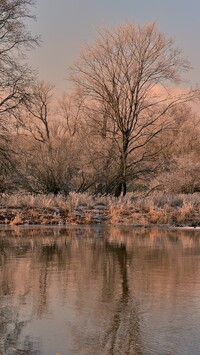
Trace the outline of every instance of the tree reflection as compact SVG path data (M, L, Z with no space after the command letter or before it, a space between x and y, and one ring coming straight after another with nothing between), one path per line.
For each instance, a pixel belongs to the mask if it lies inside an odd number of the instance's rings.
M20 321L20 317L19 313L16 308L11 304L1 308L0 315L1 322L0 323L0 333L1 337L0 344L0 354L5 355L33 355L37 355L41 354L39 347L39 342L32 341L31 337L27 336L22 340L21 338L23 330L29 321L30 320Z
M36 256L36 261L40 266L38 273L38 292L36 300L37 301L36 306L36 311L37 315L41 318L48 310L49 305L48 298L48 293L49 287L51 283L48 278L51 277L52 267L53 264L56 264L57 268L62 270L65 269L66 261L69 265L70 255L70 243L66 244L64 241L60 246L59 241L57 242L50 239L48 244L40 245L39 252Z
M102 341L102 345L106 352L106 353L111 355L118 354L142 354L142 345L140 333L140 324L138 312L138 308L137 303L130 291L129 287L128 274L128 258L126 246L125 244L121 243L118 245L111 243L111 244L107 242L107 251L113 255L113 262L117 261L120 270L121 282L121 293L116 301L113 314L108 328L105 332Z

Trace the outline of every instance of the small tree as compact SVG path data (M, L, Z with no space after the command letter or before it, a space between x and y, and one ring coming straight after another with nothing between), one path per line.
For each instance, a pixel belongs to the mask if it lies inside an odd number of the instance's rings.
M53 91L54 87L51 83L40 81L31 86L27 98L24 102L23 110L19 109L18 117L22 128L30 132L34 139L42 143L50 143L50 125L52 121L52 109Z
M114 140L118 148L118 166L110 192L114 192L118 196L121 192L126 193L126 185L133 177L150 169L150 165L145 163L152 160L157 153L154 149L151 150L151 142L165 129L170 129L172 121L174 108L183 103L199 98L199 89L176 90L175 85L181 83L181 74L188 71L190 67L188 61L182 58L180 50L175 47L173 41L158 31L155 23L142 26L131 23L110 30L106 29L99 33L93 44L87 46L81 54L79 59L71 69L71 79L74 83L77 90L84 98L84 109L97 131L103 133L106 138Z
M18 147L20 171L22 172L19 182L21 186L32 191L37 192L53 193L56 194L62 192L67 194L73 184L72 180L77 169L78 154L77 153L77 143L75 140L75 129L71 123L73 119L70 109L67 111L67 103L65 102L65 112L67 112L67 117L60 117L60 113L55 106L53 87L50 83L46 83L42 81L37 83L30 88L28 99L25 103L23 110L18 110L18 118L20 122L20 128L16 137L15 146Z

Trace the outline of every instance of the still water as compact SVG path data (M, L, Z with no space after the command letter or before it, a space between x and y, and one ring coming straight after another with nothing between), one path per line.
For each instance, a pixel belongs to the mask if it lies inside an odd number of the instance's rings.
M70 355L121 355L125 354L164 355L174 354L189 355L200 355L200 231L171 231L108 227L74 227L69 229L55 228L16 228L12 230L0 230L0 354L7 355L19 354Z

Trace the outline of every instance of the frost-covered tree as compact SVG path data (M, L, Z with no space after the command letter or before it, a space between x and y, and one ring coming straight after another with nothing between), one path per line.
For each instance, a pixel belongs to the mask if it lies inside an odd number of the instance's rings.
M114 140L118 150L117 168L109 188L110 192L119 195L122 191L125 195L127 182L132 180L136 176L143 174L150 169L149 163L158 153L150 145L163 130L170 129L173 115L171 113L176 107L199 97L199 90L195 88L178 90L176 86L182 82L182 74L190 69L190 64L183 58L179 49L175 47L173 40L169 39L162 33L158 31L155 23L142 26L130 23L110 29L105 29L99 32L95 40L83 50L79 58L71 69L71 79L74 83L77 90L84 99L84 109L94 126L97 132L101 132L106 138Z

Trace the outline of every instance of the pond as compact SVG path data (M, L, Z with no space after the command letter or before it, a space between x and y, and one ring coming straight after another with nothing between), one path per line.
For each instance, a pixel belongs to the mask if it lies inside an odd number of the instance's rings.
M0 229L0 354L7 355L17 354L68 355L121 355L125 354L164 355L174 354L189 355L200 354L200 231L137 229L126 227L75 226L68 228L28 228Z

